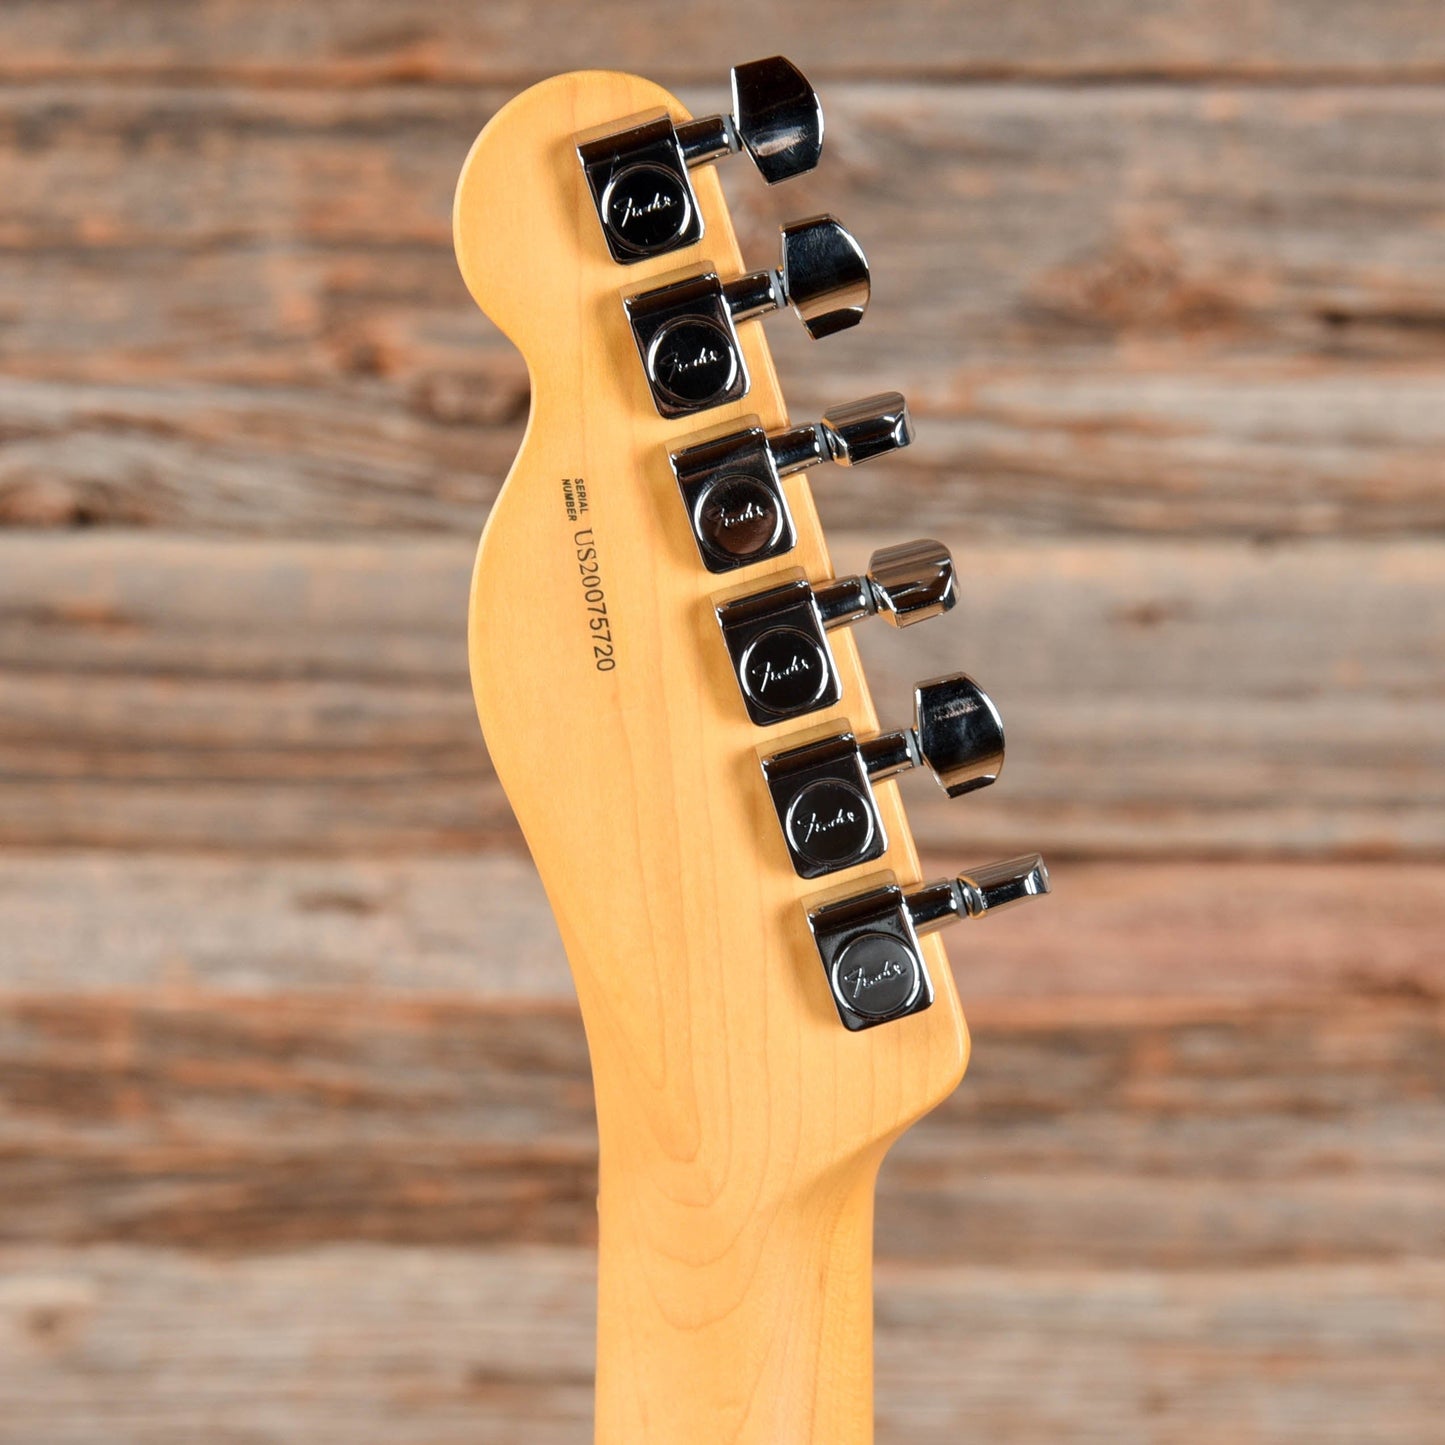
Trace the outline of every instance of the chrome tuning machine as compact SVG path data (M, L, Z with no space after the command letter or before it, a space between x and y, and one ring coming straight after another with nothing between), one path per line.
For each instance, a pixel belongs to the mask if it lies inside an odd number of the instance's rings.
M821 158L823 119L817 96L803 74L781 55L736 66L732 71L733 112L675 124L665 110L650 111L623 124L590 131L577 137L577 148L610 253L615 261L628 265L691 245L702 239L705 228L688 172L690 168L745 150L769 185L812 170Z
M986 865L905 892L894 881L808 911L808 919L841 1021L851 1030L860 1030L922 1011L932 1003L935 994L919 947L919 936L957 919L980 917L1050 891L1048 872L1039 854L1032 854Z
M727 572L789 552L796 543L796 534L781 483L781 477L826 461L853 466L909 445L913 436L905 399L894 391L828 409L818 423L766 432L758 424L672 452L670 458L702 561L710 572Z
M795 872L812 879L879 858L889 844L871 784L916 767L928 767L949 797L958 797L995 782L1005 760L1002 722L991 699L971 679L960 673L921 682L914 690L914 727L859 739L850 731L823 738L765 757L762 768Z
M756 725L767 726L837 704L842 691L825 632L877 614L896 626L907 626L945 613L956 604L954 564L946 546L926 539L876 550L866 573L814 585L800 578L716 605L716 612L748 714Z
M787 224L781 231L781 266L745 274L725 282L711 269L626 298L624 304L657 410L666 418L685 416L743 398L751 383L735 325L790 305L815 340L859 324L871 294L868 263L856 240L835 218L825 215Z

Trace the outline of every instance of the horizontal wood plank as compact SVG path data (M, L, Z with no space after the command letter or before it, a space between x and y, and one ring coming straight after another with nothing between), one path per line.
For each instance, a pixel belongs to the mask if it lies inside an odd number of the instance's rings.
M953 395L928 398L922 368L904 358L872 367L861 357L847 373L813 374L819 356L791 366L794 417L810 418L839 399L898 384L910 392L917 436L909 450L860 471L831 468L812 476L820 508L829 527L946 530L966 524L976 536L1126 535L1268 539L1439 534L1445 521L1438 470L1445 375L1344 364L1313 372L1199 371L1181 363L1147 371L1108 364L1066 372L1044 357L1037 368L961 369ZM284 386L158 380L151 384L0 378L0 527L131 526L209 534L317 537L479 532L520 442L527 406L526 380L519 358L485 354L468 363L468 373L434 374L401 391L385 380Z
M508 850L482 854L339 859L10 851L0 872L0 992L41 996L197 989L260 999L296 991L474 997L479 1000L570 1001L573 989L549 906L529 860ZM965 1002L1058 997L1210 998L1261 1002L1365 997L1427 1000L1445 996L1445 865L1400 863L1054 862L1054 899L1011 915L1007 926L949 936ZM942 877L961 858L943 853L924 860L925 874Z
M926 848L956 856L1037 846L1058 854L1237 852L1438 856L1445 847L1442 751L1445 746L1445 640L1435 622L1445 553L1437 544L1319 545L1270 548L1102 543L989 545L954 536L964 606L948 617L901 634L872 623L858 629L873 693L885 718L903 724L912 681L966 665L996 696L1010 729L1010 765L997 789L951 805L922 777L902 779L915 833ZM478 737L464 668L463 611L472 548L465 542L346 544L196 542L134 534L71 536L35 533L0 536L0 663L7 675L0 752L6 795L0 837L8 845L315 852L515 845L516 833ZM835 537L838 568L861 567L875 538Z
M390 858L251 857L58 852L25 854L10 850L0 871L0 992L75 993L195 987L260 997L293 991L396 991L408 994L468 994L491 999L569 999L573 989L552 913L530 860L514 851ZM1413 922L1400 932L1411 939L1419 926L1420 890L1406 883ZM1406 942L1395 962L1413 977L1415 942Z
M397 79L471 83L591 67L631 69L665 82L686 79L719 85L725 65L755 55L763 45L793 56L813 76L902 75L1090 77L1141 74L1184 78L1222 73L1241 77L1328 74L1395 79L1435 78L1445 66L1445 47L1429 0L1255 0L1246 13L1222 0L1156 0L1144 7L1121 0L1096 0L1087 7L1059 7L1035 0L1010 5L925 3L887 10L852 0L830 5L825 19L812 6L782 7L746 0L716 11L692 11L650 0L630 4L623 24L614 7L572 0L537 11L505 3L461 9L439 0L418 0L401 17L377 0L349 0L299 11L280 0L210 0L179 7L156 0L129 0L123 25L100 23L96 0L11 0L0 28L0 74L14 77L180 75L341 85Z
M424 1251L352 1246L229 1261L204 1261L156 1250L111 1247L0 1252L0 1327L11 1346L0 1355L0 1438L57 1445L193 1445L197 1439L229 1445L453 1445L525 1439L531 1445L582 1445L591 1439L593 1264L579 1251ZM1186 1273L883 1266L878 1273L878 1437L881 1445L955 1445L961 1438L1052 1445L1062 1438L1097 1445L1434 1445L1445 1397L1437 1364L1445 1342L1440 1304L1445 1266L1408 1260L1368 1271L1315 1264L1288 1269Z
M823 486L830 525L863 525L886 503L901 525L969 525L1004 532L1123 531L1259 536L1439 532L1445 524L1439 479L1445 156L1438 145L1445 109L1439 90L910 87L842 84L829 93L830 150L822 168L774 195L740 180L731 185L745 252L767 259L780 218L831 209L856 227L874 262L875 305L858 331L815 347L787 320L769 329L796 414L887 385L905 390L920 417L920 443L883 470L829 476ZM253 90L204 86L55 86L0 87L0 139L12 150L0 267L0 521L40 526L80 522L329 535L374 528L475 532L519 439L527 399L524 366L466 300L450 253L450 196L465 147L507 90Z
M570 1004L440 997L285 995L259 1000L176 989L159 995L5 996L0 1012L8 1100L0 1128L1 1239L13 1242L131 1241L216 1251L348 1239L431 1244L586 1243L595 1237L595 1155L590 1077L580 1020ZM1181 1268L1320 1259L1367 1261L1445 1255L1445 1047L1445 1009L1436 997L1269 1004L1058 997L1027 1001L980 1000L970 1008L976 1053L965 1087L897 1144L880 1180L880 1251L890 1257L1051 1267L1077 1263Z
M998 696L1010 727L1010 766L995 793L946 807L923 779L904 784L930 870L1025 845L1055 854L1055 900L949 942L977 1044L965 1087L896 1146L881 1178L879 1444L1435 1445L1445 1404L1445 953L1445 654L1438 621L1445 560L1445 533L1443 28L1430 0L1123 3L794 7L547 6L332 3L17 0L1 9L0 529L0 592L0 1445L582 1444L590 1438L595 1151L588 1059L554 925L478 743L464 672L461 628L471 548L526 420L525 369L464 298L449 251L449 192L474 131L512 90L553 69L614 63L673 84L697 110L722 105L724 66L770 40L822 83L830 150L819 174L771 194L736 162L727 180L747 253L766 258L777 219L827 208L855 226L875 265L875 307L861 330L815 350L786 321L770 329L795 416L888 385L909 392L920 441L884 468L820 478L818 496L844 569L882 540L932 530L959 544L965 612L905 635L862 629L869 673L884 716L902 723L911 679L966 664ZM198 543L174 531L353 542ZM42 536L81 525L148 532Z

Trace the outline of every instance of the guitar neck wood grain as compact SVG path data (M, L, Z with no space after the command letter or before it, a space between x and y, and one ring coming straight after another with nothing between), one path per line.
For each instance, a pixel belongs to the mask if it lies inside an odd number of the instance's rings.
M797 730L754 727L744 712L712 609L724 582L701 568L667 455L699 425L660 417L650 398L621 299L685 265L709 262L724 276L745 270L712 166L692 172L707 231L698 247L624 269L609 258L572 140L577 133L659 106L685 120L676 99L637 77L595 71L546 80L504 107L479 138L461 176L454 219L460 267L477 302L525 354L532 380L531 425L482 538L470 602L470 658L477 708L497 774L515 810L556 913L577 988L589 1044L601 1141L597 1441L603 1445L866 1445L872 1438L871 1243L875 1173L888 1143L956 1086L967 1059L967 1032L939 941L921 945L939 996L932 1009L862 1035L841 1028L802 904L820 888L793 873L762 783L758 756ZM752 385L746 399L706 413L704 425L788 424L761 327L738 327ZM833 574L806 481L798 474L784 483L799 536L795 550L748 572L754 587L776 576ZM878 723L847 632L832 639L844 700L820 720L870 733ZM920 872L894 785L877 790L890 845L882 864L906 884Z

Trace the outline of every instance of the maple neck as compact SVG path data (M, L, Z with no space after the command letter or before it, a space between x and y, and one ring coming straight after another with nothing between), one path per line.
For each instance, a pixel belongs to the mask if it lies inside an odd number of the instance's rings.
M506 105L481 134L463 170L456 202L457 258L475 299L525 355L533 386L528 434L488 520L472 582L469 631L472 684L497 778L512 803L557 916L586 1026L601 1144L597 1434L598 1445L872 1445L871 1258L875 1175L888 1144L957 1085L968 1056L967 1030L940 941L926 931L951 910L983 908L987 889L914 888L922 873L891 772L904 760L935 757L934 732L860 756L884 774L875 797L865 776L878 871L831 888L791 858L760 757L833 735L876 740L880 725L846 624L879 611L900 623L944 610L934 544L876 552L866 577L836 579L800 462L863 457L907 429L896 396L830 410L815 428L791 424L759 323L737 329L735 371L746 391L693 417L661 407L630 302L657 293L684 260L701 295L750 278L711 166L691 174L707 246L619 270L602 233L578 138L617 123L693 132L677 100L639 77L587 71L542 82ZM738 447L769 447L789 523L737 581L702 556L682 491L715 463L734 476ZM800 621L766 631L816 668L817 689L798 703L750 695L730 649L746 650L755 610L738 602L786 593ZM793 227L778 285L820 335L838 320L802 287L810 255L847 274L832 223L820 217Z
M723 1194L692 1199L685 1188L667 1196L656 1188L657 1164L635 1173L623 1149L613 1151L604 1137L601 1173L596 1445L870 1445L873 1440L872 1245L874 1185L878 1160L839 1169L750 1208ZM678 1180L696 1181L696 1164L675 1159Z

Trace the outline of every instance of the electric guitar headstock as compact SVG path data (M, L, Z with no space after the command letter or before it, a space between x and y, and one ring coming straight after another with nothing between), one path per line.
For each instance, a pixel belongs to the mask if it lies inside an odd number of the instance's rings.
M963 674L919 684L912 726L881 730L851 636L852 625L914 625L948 612L956 598L952 559L936 541L883 545L863 576L835 577L807 485L811 466L863 464L909 443L912 424L894 392L840 405L812 424L790 422L759 318L789 309L820 340L861 321L870 295L867 263L855 239L830 216L784 226L777 258L742 258L715 172L731 152L745 152L770 184L815 166L823 143L819 102L798 70L778 57L735 69L732 114L695 120L663 89L631 75L585 71L540 83L503 108L466 160L455 202L456 254L474 299L526 357L533 387L529 428L481 539L470 604L470 662L478 712L491 754L555 910L577 987L591 1052L601 1149L597 1439L605 1445L862 1445L871 1438L871 1247L873 1178L889 1142L957 1086L968 1057L968 1032L936 928L1048 890L1042 861L1031 855L924 884L893 776L926 767L954 797L994 781L1004 756L1001 723L988 697Z

